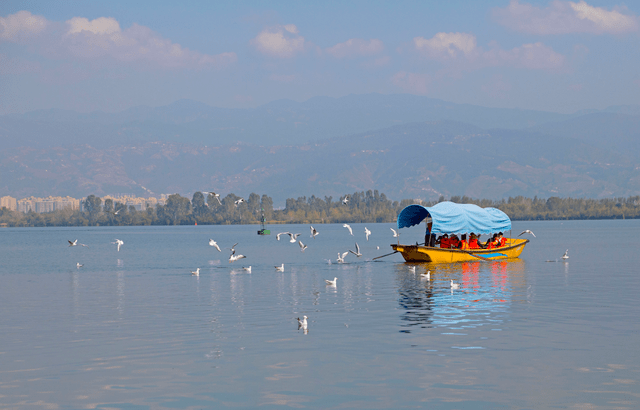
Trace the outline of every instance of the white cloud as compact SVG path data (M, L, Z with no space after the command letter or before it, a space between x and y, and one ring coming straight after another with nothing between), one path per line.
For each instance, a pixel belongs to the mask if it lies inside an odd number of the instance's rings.
M190 50L163 38L147 27L136 24L122 31L119 24L115 19L102 17L90 21L86 18L74 17L66 22L68 29L66 34L61 40L61 44L76 58L86 60L98 58L109 58L119 61L148 67L175 68L194 68L198 69L222 67L234 62L238 59L235 53L225 53L214 55L209 55Z
M5 17L0 17L0 40L14 42L18 42L35 36L42 32L47 27L47 21L45 17L32 15L29 11L20 11L16 13Z
M362 39L354 38L326 49L326 52L337 58L351 57L356 56L366 56L378 54L384 50L384 46L383 42L377 39L372 39L368 41Z
M431 81L431 77L427 74L413 73L402 71L395 74L391 79L393 84L406 91L413 94L427 94Z
M590 33L601 34L605 33L618 34L637 31L640 26L638 17L622 13L621 9L607 10L603 8L591 6L583 0L577 3L566 1L555 0L547 7L543 9L527 3L521 3L517 0L512 0L506 8L497 8L493 10L493 16L497 22L512 30L527 33L545 35L575 33Z
M282 58L289 58L299 52L304 50L305 39L297 33L300 33L295 25L289 24L290 25L272 27L264 30L255 37L251 42L261 53Z
M461 55L469 55L476 47L476 39L474 35L465 33L448 33L440 32L430 39L426 39L423 37L415 37L413 40L416 49L424 53L431 58L440 59L446 59L455 58Z
M111 34L121 31L119 23L115 19L111 18L101 17L90 21L86 18L80 17L74 17L66 22L69 27L68 34L79 33L83 31L88 31L94 34Z

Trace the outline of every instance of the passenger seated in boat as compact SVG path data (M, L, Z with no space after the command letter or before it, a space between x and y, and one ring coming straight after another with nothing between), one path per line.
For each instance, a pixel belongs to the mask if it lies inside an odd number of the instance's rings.
M478 236L471 232L468 247L469 245L469 249L480 249L481 247L479 243L478 242Z
M459 244L459 240L457 235L453 233L449 239L449 248L458 248Z
M450 247L450 240L448 234L444 234L439 238L439 242L440 248L449 249Z
M489 238L485 244L485 248L488 249L493 249L499 246L499 241L497 240L498 236L498 234L493 234L493 235L490 239Z
M501 232L500 232L498 234L498 239L499 243L498 247L502 247L506 245L507 241L507 239L503 237L503 233Z
M464 233L461 237L458 247L460 249L465 250L469 249L469 246L467 242L467 235L465 234Z

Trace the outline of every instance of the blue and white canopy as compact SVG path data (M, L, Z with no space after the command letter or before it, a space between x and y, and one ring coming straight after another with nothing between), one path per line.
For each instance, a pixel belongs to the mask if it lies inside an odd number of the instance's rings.
M511 229L511 222L508 216L503 212L498 209L490 207L484 208L471 204L458 204L446 201L447 202L441 202L431 207L426 207L416 204L410 205L403 209L398 216L397 223L398 228L410 227L418 224L427 217L432 217L432 233L437 234L463 234L467 233L486 234L506 231Z

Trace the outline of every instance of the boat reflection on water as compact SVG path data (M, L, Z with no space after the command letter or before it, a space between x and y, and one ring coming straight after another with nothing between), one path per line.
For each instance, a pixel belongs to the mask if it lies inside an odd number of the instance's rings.
M473 328L504 321L503 314L507 312L510 304L526 302L525 262L519 258L511 260L466 262L451 264L436 264L428 263L414 264L406 263L396 265L396 279L398 284L399 304L403 311L400 316L401 320L401 332L410 333L412 329L441 327L454 328ZM451 290L451 280L460 284L459 289ZM409 270L409 266L415 266L415 274ZM430 271L430 281L423 275Z

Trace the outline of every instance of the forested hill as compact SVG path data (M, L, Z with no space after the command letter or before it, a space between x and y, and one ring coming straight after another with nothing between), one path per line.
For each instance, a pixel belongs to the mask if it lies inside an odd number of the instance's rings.
M4 208L0 209L0 224L13 227L28 226L115 226L148 225L239 224L258 224L263 213L268 224L293 223L324 223L395 222L398 214L403 208L416 202L412 200L393 201L377 191L365 191L338 198L301 197L287 199L285 209L273 209L273 201L269 196L252 193L241 203L236 206L236 201L241 198L231 193L218 202L214 196L205 197L201 192L196 192L190 200L177 194L170 195L165 205L147 208L142 211L108 199L103 202L101 198L91 195L85 201L83 211L67 209L44 214L30 213L24 214ZM474 199L467 197L452 197L451 201L459 203L473 203L483 207L492 206L502 210L513 220L594 219L609 219L640 218L640 196L596 200L553 197L546 199L519 197L499 201ZM438 201L422 202L423 206L431 206L445 199L441 197Z

